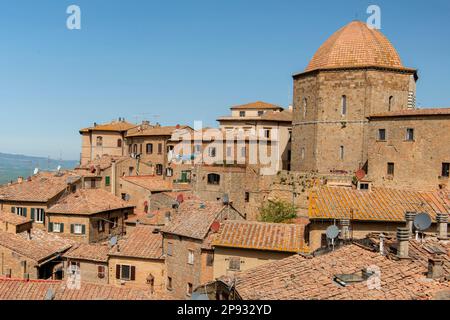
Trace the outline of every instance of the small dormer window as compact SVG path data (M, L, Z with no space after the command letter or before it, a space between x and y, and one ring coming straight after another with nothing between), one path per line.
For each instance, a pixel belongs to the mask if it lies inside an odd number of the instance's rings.
M244 111L240 111L239 114L240 117L245 117L246 116L246 112Z
M360 283L366 281L371 277L375 275L375 272L369 271L365 269L361 270L361 271L350 274L341 274L335 275L333 280L338 284L344 287L356 283Z
M258 116L263 116L264 115L264 111L258 111Z

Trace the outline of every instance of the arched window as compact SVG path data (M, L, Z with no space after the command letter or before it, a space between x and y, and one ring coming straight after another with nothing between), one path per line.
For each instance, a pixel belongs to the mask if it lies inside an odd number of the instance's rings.
M343 95L341 99L341 115L344 116L347 114L347 96L345 95Z
M213 185L219 185L220 183L220 175L212 173L210 175L209 173L207 177L208 181L208 184Z
M163 165L161 164L157 164L156 167L156 175L162 175L163 173Z
M100 136L99 135L96 139L96 145L99 147L103 146L103 138Z
M117 147L120 148L122 147L122 141L123 140L119 139L117 141Z
M306 118L307 110L308 101L306 97L303 100L303 116L304 120Z
M392 109L394 102L394 97L392 96L389 97L388 107L388 111L392 111Z
M132 147L133 149L133 145L130 144L128 148L129 154L131 154L133 152Z

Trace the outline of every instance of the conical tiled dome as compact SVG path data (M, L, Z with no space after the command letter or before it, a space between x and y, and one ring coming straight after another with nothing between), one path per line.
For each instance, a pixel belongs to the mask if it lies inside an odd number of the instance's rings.
M395 68L404 68L400 58L396 50L387 38L379 31L374 29L370 29L367 24L359 21L354 21L334 33L318 50L310 62L305 72L321 69L348 68L349 67L367 67L371 66Z

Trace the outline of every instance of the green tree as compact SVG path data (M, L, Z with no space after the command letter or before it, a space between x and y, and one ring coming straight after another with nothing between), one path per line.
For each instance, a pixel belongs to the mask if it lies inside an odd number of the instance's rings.
M260 222L282 223L286 223L293 219L297 217L297 210L296 206L288 202L282 200L278 200L270 201L264 203L260 210Z

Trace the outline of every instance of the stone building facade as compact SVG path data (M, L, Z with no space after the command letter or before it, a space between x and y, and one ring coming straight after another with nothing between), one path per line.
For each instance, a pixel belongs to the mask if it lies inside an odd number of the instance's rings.
M404 67L397 52L388 40L377 30L369 29L365 23L354 21L337 32L325 42L317 52L304 72L294 75L294 111L292 147L292 167L294 171L316 171L320 173L341 172L351 173L367 167L369 130L368 116L376 113L414 108L415 92L416 70Z
M450 155L450 109L423 109L379 114L370 116L369 145L369 167L367 179L375 185L396 188L405 188L419 190L426 190L447 189L449 185Z

